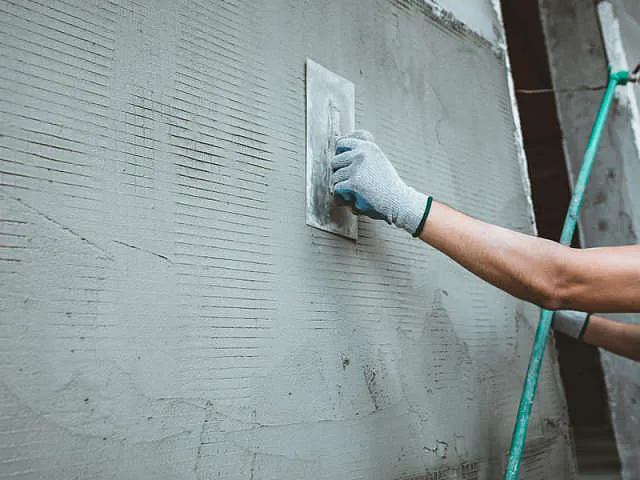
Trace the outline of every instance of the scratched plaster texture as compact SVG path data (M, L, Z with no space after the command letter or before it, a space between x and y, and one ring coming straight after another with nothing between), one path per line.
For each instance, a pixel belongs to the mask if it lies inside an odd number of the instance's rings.
M2 0L1 6L0 267L1 445L0 476L13 478L300 479L499 478L504 462L539 311L487 285L420 242L385 224L362 219L357 243L305 226L305 57L310 57L356 84L356 125L370 129L409 183L480 218L523 232L533 232L503 54L497 44L438 14L421 1L320 1L250 0L171 2ZM564 400L552 347L545 358L522 469L526 479L571 478L573 467ZM485 15L490 1L469 2Z
M496 2L494 0L469 2L468 0L424 0L438 13L444 16L450 16L465 24L470 29L483 37L493 43L497 43L502 35L504 34L504 30L496 15L495 8L500 8L495 6Z
M577 176L596 114L602 98L602 92L568 91L580 86L598 86L606 83L608 60L602 36L619 25L600 25L596 5L578 0L540 0L541 10L547 43L554 88L565 91L556 93L559 120L562 128L565 152L570 174ZM626 96L632 88L637 96L640 92L637 86L630 85L617 88L617 95L608 118L585 196L580 218L581 241L585 247L637 244L640 233L640 161L633 116ZM600 350L600 355L609 397L609 404L621 466L621 477L625 480L640 479L640 459L638 455L640 440L640 371L634 362ZM631 0L618 0L611 2L620 27L621 46L631 68L640 61L637 41L640 37L640 11L637 3ZM640 315L607 315L623 321L640 323ZM613 65L616 70L622 67Z

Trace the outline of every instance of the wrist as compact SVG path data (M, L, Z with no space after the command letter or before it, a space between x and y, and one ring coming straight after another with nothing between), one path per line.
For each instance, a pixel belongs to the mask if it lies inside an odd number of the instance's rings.
M428 216L432 201L432 197L424 194L411 187L406 187L406 190L402 197L402 201L398 205L397 217L394 221L395 225L404 229L416 238L421 232Z
M578 340L582 340L588 324L591 314L588 313L570 310L560 310L553 313L552 326L555 331L559 331Z

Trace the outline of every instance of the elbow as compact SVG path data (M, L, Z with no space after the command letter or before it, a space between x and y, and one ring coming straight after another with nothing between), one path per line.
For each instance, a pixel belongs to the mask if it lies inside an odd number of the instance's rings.
M563 309L571 308L576 291L575 286L575 278L559 258L550 270L544 281L535 288L536 296L534 303L547 310L553 311Z
M567 303L568 305L566 294L561 288L547 287L540 292L535 302L541 308L552 311L558 310L566 308Z
M544 309L554 311L562 308L563 300L561 291L555 282L541 282L540 284L532 286L529 291L530 295L529 301Z

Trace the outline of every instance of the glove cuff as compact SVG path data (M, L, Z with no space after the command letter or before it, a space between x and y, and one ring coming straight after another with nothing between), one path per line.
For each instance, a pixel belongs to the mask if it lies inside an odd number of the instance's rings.
M591 314L588 313L570 310L560 310L553 313L552 326L555 330L577 339L581 341L585 331Z
M408 186L401 205L399 205L397 218L395 222L396 226L403 228L415 237L421 233L428 215L433 198L417 191L411 187Z

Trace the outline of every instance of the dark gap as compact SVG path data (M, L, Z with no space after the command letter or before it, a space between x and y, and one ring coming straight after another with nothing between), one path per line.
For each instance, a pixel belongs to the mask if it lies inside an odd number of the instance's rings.
M575 445L579 473L620 474L620 463L610 418L606 389L598 349L560 334L556 338L561 373L568 405L570 425ZM569 182L562 144L562 137L553 93L526 94L516 93L532 189L532 194L539 236L557 241L560 237L565 215L570 201ZM546 89L552 88L551 79L537 0L501 0L508 47L516 91ZM578 236L576 231L574 246L578 246Z

